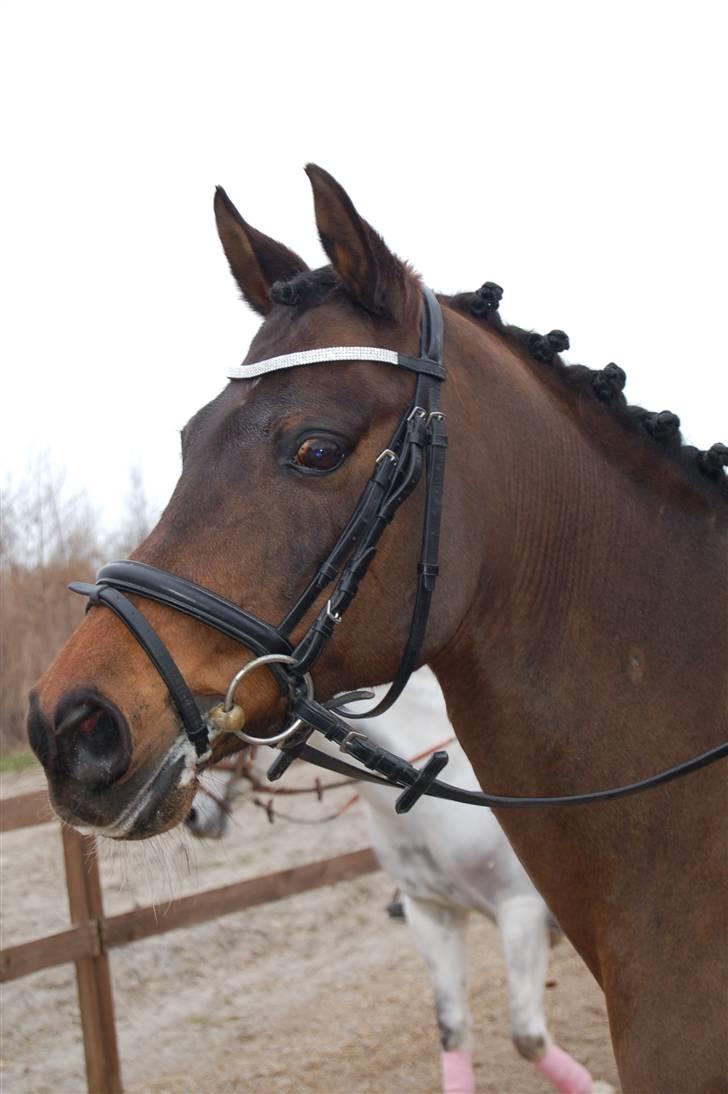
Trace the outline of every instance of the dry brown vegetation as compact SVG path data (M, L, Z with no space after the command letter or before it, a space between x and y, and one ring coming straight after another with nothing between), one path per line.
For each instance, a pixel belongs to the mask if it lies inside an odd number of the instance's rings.
M103 530L99 517L83 494L70 496L64 487L62 474L53 471L47 458L42 458L21 483L4 487L0 499L0 600L2 619L0 630L0 750L6 752L26 747L25 726L28 690L55 655L83 614L85 601L66 590L70 580L89 580L104 559L125 556L146 534L151 523L140 475L133 470L123 526L113 535Z

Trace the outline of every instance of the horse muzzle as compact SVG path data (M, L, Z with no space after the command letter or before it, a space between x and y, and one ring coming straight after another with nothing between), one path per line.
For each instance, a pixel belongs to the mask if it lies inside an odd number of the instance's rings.
M51 720L45 715L36 694L31 695L28 731L30 744L45 770L51 804L63 821L77 828L116 839L140 839L155 835L173 826L185 816L194 794L194 782L189 743L178 735L162 754L148 757L132 770L132 737L126 719L112 702L95 691L80 689L63 696Z

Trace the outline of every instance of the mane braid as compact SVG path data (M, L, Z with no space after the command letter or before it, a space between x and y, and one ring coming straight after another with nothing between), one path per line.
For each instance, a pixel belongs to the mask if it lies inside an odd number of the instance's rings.
M568 386L584 397L593 398L610 408L621 423L632 432L656 442L662 450L675 459L704 484L712 483L723 497L728 501L728 446L718 442L705 452L683 442L679 417L670 411L652 412L640 406L629 404L622 392L627 378L624 369L612 362L598 371L581 364L567 365L560 359L560 353L569 348L569 338L562 330L552 330L546 336L503 322L498 309L503 290L493 282L487 282L474 293L462 293L446 298L448 305L482 322L530 358L554 370Z

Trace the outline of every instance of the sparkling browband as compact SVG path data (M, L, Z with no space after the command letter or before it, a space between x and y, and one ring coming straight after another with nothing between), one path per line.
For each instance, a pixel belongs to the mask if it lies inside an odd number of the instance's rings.
M350 361L366 361L384 363L441 378L445 376L445 369L436 362L421 358L417 358L379 347L347 346L337 346L290 353L247 364L232 366L227 373L228 379L249 379L278 370L319 363Z

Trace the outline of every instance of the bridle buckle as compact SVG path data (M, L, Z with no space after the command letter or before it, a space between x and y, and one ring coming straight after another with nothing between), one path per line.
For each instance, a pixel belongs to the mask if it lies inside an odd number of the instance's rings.
M331 607L331 599L327 600L325 611L326 616L334 626L338 625L341 622L342 618L341 614L333 611Z
M360 740L364 741L368 740L367 735L361 732L350 730L346 735L339 743L339 749L346 754L351 753L351 746L355 741Z
M398 458L396 453L390 448L386 448L379 454L375 461L375 465L377 465L386 457L390 459L392 463L396 464Z

